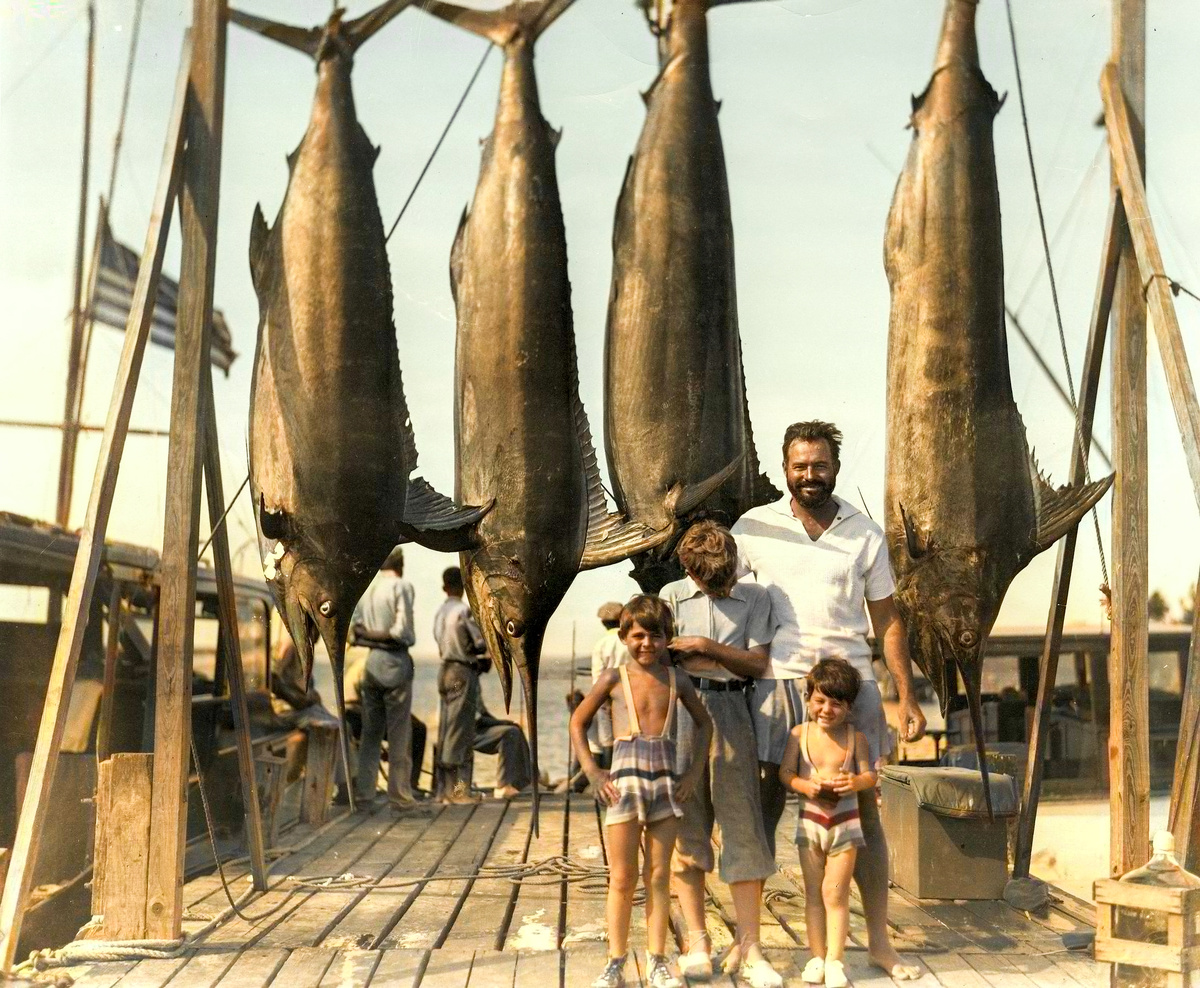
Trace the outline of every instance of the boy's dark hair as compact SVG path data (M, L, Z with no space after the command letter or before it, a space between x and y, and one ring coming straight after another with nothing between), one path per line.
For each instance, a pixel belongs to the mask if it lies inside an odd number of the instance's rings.
M669 640L675 636L674 618L668 605L659 597L652 595L636 595L627 602L621 612L619 627L619 636L624 639L635 622L653 634L661 635Z
M839 658L827 658L819 661L807 675L806 698L810 697L815 690L819 690L826 696L843 702L848 705L853 704L860 690L862 681L860 673L846 660Z
M380 568L385 571L390 571L399 575L403 575L404 560L403 549L399 546L395 546L391 551Z
M464 587L461 569L458 567L449 567L443 571L442 577L443 587L447 592L456 593L463 593Z
M715 521L706 519L696 523L689 528L679 542L677 552L680 563L707 591L723 591L733 583L737 566L737 546L729 530Z
M814 442L823 440L827 443L835 463L840 463L840 448L843 437L841 431L832 423L816 420L793 423L785 432L782 448L784 462L787 462L791 446L798 441Z

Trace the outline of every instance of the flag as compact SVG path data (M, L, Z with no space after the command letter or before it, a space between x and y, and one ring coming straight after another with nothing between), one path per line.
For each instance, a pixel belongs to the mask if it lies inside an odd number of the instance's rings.
M124 330L129 317L140 261L136 252L115 239L106 220L101 232L99 265L91 305L91 314L94 321ZM164 274L160 276L151 327L151 342L174 350L179 284ZM211 362L227 374L237 354L233 349L231 334L222 312L213 309L211 338Z

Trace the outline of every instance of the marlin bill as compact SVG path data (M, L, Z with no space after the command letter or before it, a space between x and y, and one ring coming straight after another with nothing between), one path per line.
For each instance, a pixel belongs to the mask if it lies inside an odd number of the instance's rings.
M975 30L976 0L948 0L931 82L913 102L911 147L895 191L887 223L884 257L891 293L887 404L886 532L897 583L896 599L906 623L912 656L937 691L945 712L959 672L966 692L990 811L980 705L981 671L986 642L1012 579L1037 555L1071 529L1108 489L1113 477L1074 487L1054 488L1042 476L1027 445L1024 427L1012 394L1005 334L1001 219L992 134L993 120L1002 103L981 72Z

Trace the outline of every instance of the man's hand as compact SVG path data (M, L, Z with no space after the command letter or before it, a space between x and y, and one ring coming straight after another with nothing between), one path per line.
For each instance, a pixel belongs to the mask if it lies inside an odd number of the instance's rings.
M685 802L690 799L697 789L699 782L699 774L689 771L683 775L677 785L675 794L680 802Z
M578 689L571 693L566 694L566 703L568 710L573 711L577 708L584 698L584 694Z
M714 643L712 639L700 636L677 636L668 643L668 649L683 659L708 656Z
M926 725L926 719L919 705L912 696L908 695L901 699L898 712L899 724L899 734L902 741L910 743L920 740L924 736Z

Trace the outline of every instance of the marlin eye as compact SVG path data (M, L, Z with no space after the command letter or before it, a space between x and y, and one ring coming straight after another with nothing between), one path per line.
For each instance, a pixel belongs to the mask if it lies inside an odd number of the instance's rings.
M959 636L959 641L962 646L967 647L973 647L977 640L974 632L967 630L969 631L963 631Z
M331 600L324 600L319 606L319 611L322 616L329 617L333 610L333 606Z
M508 635L512 637L519 637L523 632L523 625L513 620L508 620L505 625L505 630Z

